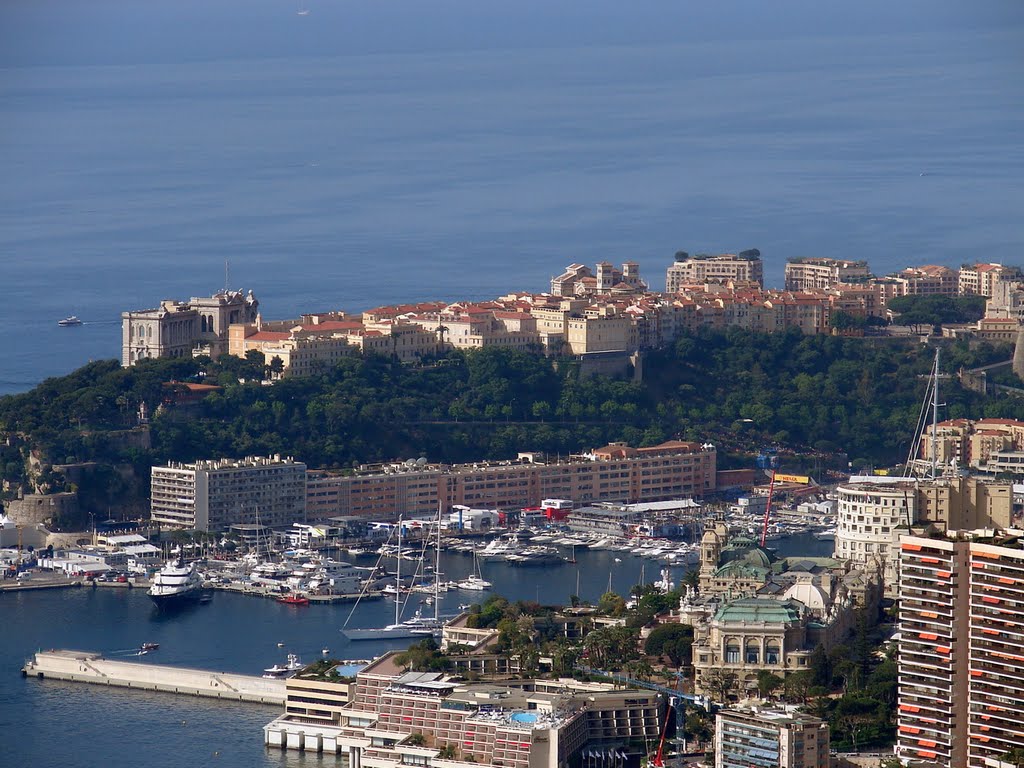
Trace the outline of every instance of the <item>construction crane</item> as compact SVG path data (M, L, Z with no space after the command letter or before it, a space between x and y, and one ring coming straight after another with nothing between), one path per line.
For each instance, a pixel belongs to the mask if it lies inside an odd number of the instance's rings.
M665 715L665 720L662 729L661 735L657 752L651 764L657 768L664 768L665 764L664 757L664 748L669 721L672 710L674 706L670 697Z
M773 451L764 451L758 457L758 466L764 470L767 475L770 470L770 481L768 495L766 503L761 536L760 541L760 546L764 547L766 543L768 530L771 506L776 478L777 463L777 457Z

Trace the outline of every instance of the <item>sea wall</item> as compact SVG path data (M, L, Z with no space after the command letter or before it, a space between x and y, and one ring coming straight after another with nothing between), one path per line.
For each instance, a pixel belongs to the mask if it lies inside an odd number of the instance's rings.
M97 653L68 650L38 652L22 671L24 675L29 676L98 684L282 706L287 698L284 680L132 662L107 660Z

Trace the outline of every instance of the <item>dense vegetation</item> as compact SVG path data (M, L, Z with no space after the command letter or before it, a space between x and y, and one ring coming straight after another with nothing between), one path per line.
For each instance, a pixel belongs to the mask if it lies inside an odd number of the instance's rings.
M763 335L734 330L681 338L673 347L646 356L642 383L581 375L574 361L551 361L530 352L494 349L448 355L416 368L381 357L349 358L319 375L262 385L262 360L154 360L124 370L114 361L94 362L63 378L50 379L28 393L0 398L0 433L8 433L7 446L0 442L0 470L10 492L29 485L25 461L29 447L47 465L89 460L133 466L144 480L147 466L172 460L282 453L294 456L312 467L344 468L362 463L424 456L442 462L511 457L525 448L563 454L619 440L646 446L674 437L715 442L720 448L720 467L750 461L741 455L773 443L820 453L845 451L852 460L888 464L899 460L911 441L932 353L916 343L821 336L804 337L797 331ZM985 400L949 382L944 385L945 416L1000 416L1024 418L1024 402L1003 397ZM168 380L216 382L225 387L194 407L162 407ZM949 345L943 365L949 371L1009 358L1008 347ZM142 448L124 436L143 402L151 415L151 448ZM92 491L96 508L131 489L110 490L123 475L112 473Z
M986 300L984 296L975 295L955 296L921 294L899 297L888 300L886 307L899 315L895 321L902 325L908 325L916 327L975 322L985 315Z

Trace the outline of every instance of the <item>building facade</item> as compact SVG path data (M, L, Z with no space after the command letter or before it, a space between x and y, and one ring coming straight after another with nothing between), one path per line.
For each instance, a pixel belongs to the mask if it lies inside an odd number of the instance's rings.
M394 652L376 660L358 673L354 682L323 679L288 684L286 712L263 728L266 745L345 756L351 768L397 768L401 766L432 766L438 768L469 768L482 765L503 768L563 768L586 748L593 752L607 752L606 758L628 751L635 754L646 752L646 744L658 741L664 705L660 694L644 690L616 690L610 685L561 680L522 680L506 683L469 683L453 680L439 673L407 672L395 663Z
M763 286L763 264L758 249L751 249L735 254L724 254L716 255L698 254L691 256L683 251L677 254L675 263L668 267L666 274L666 293L677 293L683 286L698 285L708 282L738 281L755 283L759 286Z
M1024 624L1024 556L1018 531L993 536L991 530L940 538L904 536L900 544L901 593L899 602L898 713L897 754L904 762L939 768L986 768L1008 751L1024 748L1024 646L1020 629Z
M213 358L228 352L228 329L232 323L250 323L256 320L259 303L252 293L224 290L210 297L191 298L187 303L164 299L157 308L122 312L122 365L127 367L143 359L170 357L188 357L194 354L206 354Z
M716 714L715 743L715 768L827 768L831 765L830 746L830 730L828 724L820 719L792 709L768 708L749 709L725 709Z
M1012 487L1010 483L960 476L927 479L871 477L855 477L838 487L837 530L835 540L835 557L861 563L877 562L881 566L886 595L897 595L899 584L899 537L909 532L911 526L930 525L939 531L992 526L1005 528L1011 524L1013 508Z
M154 522L169 527L219 533L233 524L258 524L266 526L283 526L306 521L306 465L288 458L275 457L249 457L239 460L224 459L200 461L188 464L172 462L165 466L151 468L151 517Z
M735 676L736 686L724 696L728 699L756 696L759 672L770 672L782 678L807 668L810 655L819 644L827 650L843 640L856 625L858 611L863 609L865 617L875 616L881 593L880 574L873 564L862 566L850 561L802 557L780 559L748 537L730 536L727 525L720 523L705 530L700 547L699 589L696 595L688 590L679 604L680 622L694 628L693 655L696 691L715 697L722 697L708 677L723 671Z
M1012 283L1020 280L1022 276L1020 270L1015 267L1009 267L996 263L980 263L972 265L966 264L961 266L958 275L958 291L960 295L979 295L989 298L996 296L999 291L1001 283Z
M674 441L640 449L617 443L563 460L547 461L534 454L522 453L518 461L490 462L456 465L398 464L367 467L348 475L319 473L310 476L307 487L307 510L313 519L323 519L341 514L393 519L400 515L432 515L440 505L517 509L536 506L548 498L570 499L579 504L600 501L628 503L690 497L700 498L716 489L716 450L714 445Z
M793 258L787 260L785 267L785 290L793 291L828 290L842 283L865 280L871 275L866 261L857 261L829 258Z

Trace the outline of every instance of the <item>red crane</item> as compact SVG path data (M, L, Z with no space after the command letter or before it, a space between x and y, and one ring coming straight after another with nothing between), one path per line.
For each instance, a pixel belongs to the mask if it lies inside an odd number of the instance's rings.
M665 718L657 752L651 764L657 768L664 768L665 764L664 759L664 748L669 720L670 714L674 706L670 698L666 711Z

